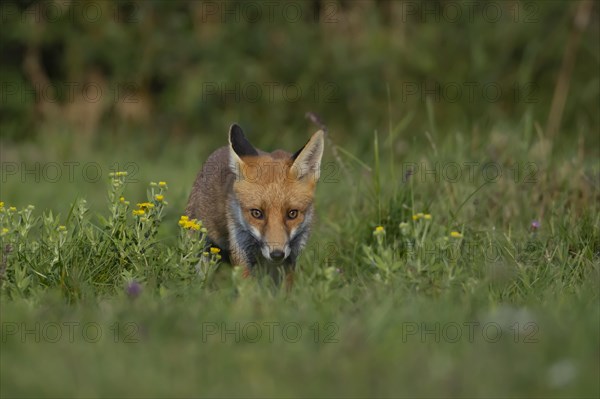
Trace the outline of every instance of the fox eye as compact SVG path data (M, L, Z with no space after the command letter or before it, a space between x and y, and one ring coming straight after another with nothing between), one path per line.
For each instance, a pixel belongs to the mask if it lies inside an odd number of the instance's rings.
M251 209L250 212L252 216L253 217L257 219L263 219L263 213L261 210L257 209Z
M293 209L295 210L290 210L287 215L288 219L295 219L298 215L298 210L297 210Z

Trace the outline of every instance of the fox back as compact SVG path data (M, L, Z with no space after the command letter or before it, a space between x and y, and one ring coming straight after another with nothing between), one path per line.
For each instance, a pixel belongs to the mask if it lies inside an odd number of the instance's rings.
M229 133L229 146L218 149L208 157L196 179L189 198L186 213L191 218L201 220L207 231L210 244L218 246L234 265L242 265L250 270L258 263L274 266L283 266L286 271L293 270L298 256L308 239L314 215L314 194L319 175L324 145L324 134L321 130L315 133L302 148L293 154L282 150L269 153L255 149L245 137L241 128L233 123Z

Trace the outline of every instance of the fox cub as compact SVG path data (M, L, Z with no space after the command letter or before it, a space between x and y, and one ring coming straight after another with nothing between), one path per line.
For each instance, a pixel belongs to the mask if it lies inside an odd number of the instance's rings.
M324 134L322 130L317 131L303 147L293 154L280 150L268 153L254 148L246 138L240 126L233 124L229 132L229 145L216 150L208 158L196 178L187 205L186 214L191 218L200 219L207 230L209 243L220 248L224 256L234 265L244 266L247 275L258 264L265 264L272 275L281 265L290 279L298 255L308 239L314 212L313 202L315 189L320 173L320 164L324 147Z

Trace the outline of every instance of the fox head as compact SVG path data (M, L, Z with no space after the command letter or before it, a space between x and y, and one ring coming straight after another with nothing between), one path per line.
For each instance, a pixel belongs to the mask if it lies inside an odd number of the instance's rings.
M235 177L233 188L235 205L233 215L237 224L250 233L259 245L261 254L269 262L284 262L293 252L295 257L308 237L313 214L313 198L320 171L320 164L324 147L324 132L320 130L313 134L309 141L299 150L293 154L279 150L269 154L255 149L245 137L241 128L234 123L229 131L230 153L229 166Z

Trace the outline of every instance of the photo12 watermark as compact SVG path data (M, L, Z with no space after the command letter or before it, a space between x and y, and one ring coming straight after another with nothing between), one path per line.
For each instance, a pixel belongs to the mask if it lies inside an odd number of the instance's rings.
M98 162L88 161L89 162L75 161L45 162L11 162L9 161L0 163L0 182L4 184L8 182L12 182L17 181L24 184L31 183L53 183L64 182L73 183L81 181L88 183L96 183L108 178L111 173L122 171L127 172L125 179L125 183L140 183L136 176L139 174L139 165L135 162L130 161L116 162L110 165L104 165Z
M1 342L4 344L10 341L16 341L20 343L80 343L95 344L105 340L116 343L139 343L141 331L139 324L134 322L115 322L108 326L97 322L63 321L61 322L2 322L1 327Z
M135 82L118 82L109 84L101 81L70 81L41 83L37 82L29 84L7 80L0 82L0 104L18 103L23 104L47 103L66 104L72 104L77 102L88 103L94 103L105 102L114 104L123 103L140 103L140 98L138 94L142 88Z
M427 100L437 103L466 103L470 104L493 103L504 101L516 103L537 103L541 100L538 96L539 86L537 82L516 82L510 83L491 81L484 82L476 81L429 82L415 81L404 81L396 88L400 94L400 100L405 103L412 100L423 102Z
M79 23L92 24L102 24L110 21L130 24L139 23L141 8L139 2L117 2L73 0L43 0L41 1L23 3L21 8L12 2L3 2L0 6L0 22L4 24L14 22L21 24L36 23L58 23L67 22L71 24Z
M333 322L328 322L324 323L316 322L310 324L295 322L265 321L261 322L203 322L201 325L201 331L200 338L202 342L238 343L242 342L251 343L256 343L260 342L267 343L281 342L286 343L296 343L304 339L316 343L328 344L338 343L340 339L339 334L339 326Z
M539 342L539 326L534 322L524 322L526 323L515 322L508 326L504 326L497 322L491 321L487 322L471 321L464 322L403 322L401 326L401 341L404 343L457 343L461 342L474 343L481 342L491 344L499 342L504 338L516 343L530 344Z
M423 1L409 0L398 2L397 6L400 10L399 20L404 23L412 22L429 23L438 23L442 22L451 24L483 22L490 24L495 24L500 22L523 23L536 23L540 21L539 15L540 11L538 3L531 1L485 1L481 0L459 1Z

